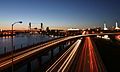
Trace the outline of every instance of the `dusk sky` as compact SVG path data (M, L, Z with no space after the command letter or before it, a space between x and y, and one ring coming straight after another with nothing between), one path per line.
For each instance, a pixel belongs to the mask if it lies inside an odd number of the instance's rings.
M0 29L11 29L11 24L17 21L23 21L23 24L16 24L14 28L17 29L28 29L29 22L31 22L33 28L36 27L40 28L40 25L41 21L44 25L44 29L45 28L48 26L51 28L60 28L58 29L65 28L63 29L70 28L79 28L96 27L103 27L103 25L104 21L105 21L108 27L115 25L115 20L117 19L119 23L120 21L120 0L0 0ZM120 22L119 25L120 27Z

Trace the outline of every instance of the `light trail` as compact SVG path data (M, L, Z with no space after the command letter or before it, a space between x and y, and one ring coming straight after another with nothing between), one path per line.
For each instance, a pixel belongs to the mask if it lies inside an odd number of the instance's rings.
M46 72L51 72L58 64L59 62L60 64L61 59L62 61L64 57L70 52L77 42L75 42L63 55L58 59L57 60L54 64L47 69Z
M78 40L78 42L72 51L67 58L59 69L58 72L61 72L59 71L64 72L65 72L68 66L70 66L73 60L76 55L76 53L80 45L81 41L82 40ZM70 64L70 62L71 62L71 63Z
M85 41L82 49L81 54L79 57L78 62L77 60L78 64L76 66L75 72L98 72L105 71L100 60L101 59L98 59L99 54L98 56L97 54L90 38L91 37L85 37Z
M64 54L58 59L56 60L54 64L49 67L46 71L47 72L54 72L52 71L61 72L65 72L67 68L71 65L72 61L73 61L76 54L77 49L78 49L81 42L81 40L77 40Z

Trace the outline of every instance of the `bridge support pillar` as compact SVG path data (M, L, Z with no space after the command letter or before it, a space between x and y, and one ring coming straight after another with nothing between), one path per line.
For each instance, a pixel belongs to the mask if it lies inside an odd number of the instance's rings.
M31 72L31 62L28 62L27 65L27 72Z
M70 41L70 44L72 44L72 41Z
M53 58L54 50L55 49L51 49L51 60Z
M64 44L62 44L62 49L64 49Z
M4 47L4 54L6 54L6 47Z
M60 44L59 48L59 52L62 51L62 46Z
M68 40L67 45L70 45L70 41L69 42Z
M42 66L42 56L40 54L40 57L39 55L37 59L39 64L38 63L39 67L40 72L42 69L41 70Z

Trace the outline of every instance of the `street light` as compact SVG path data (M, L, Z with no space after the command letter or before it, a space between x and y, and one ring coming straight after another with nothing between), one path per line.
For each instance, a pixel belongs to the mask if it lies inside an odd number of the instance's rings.
M12 25L12 37L13 35L13 26L18 23L22 23L22 21L17 21L19 22L14 22Z
M22 21L17 21L19 22L14 22L12 25L12 54L11 52L12 56L12 72L14 72L13 64L14 66L13 61L14 54L13 56L14 52L13 41L13 26L18 23L22 23Z

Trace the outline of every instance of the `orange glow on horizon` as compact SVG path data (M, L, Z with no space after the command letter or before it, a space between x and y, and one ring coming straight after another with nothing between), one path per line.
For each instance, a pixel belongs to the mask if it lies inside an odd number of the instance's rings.
M28 26L14 26L14 30L28 30ZM54 29L63 30L67 30L69 28L63 27L50 27L50 29ZM1 27L0 28L0 29L5 30L11 30L11 27L7 26L3 26ZM46 27L44 27L44 30L46 30ZM33 28L35 28L34 26ZM39 27L38 29L40 29Z

